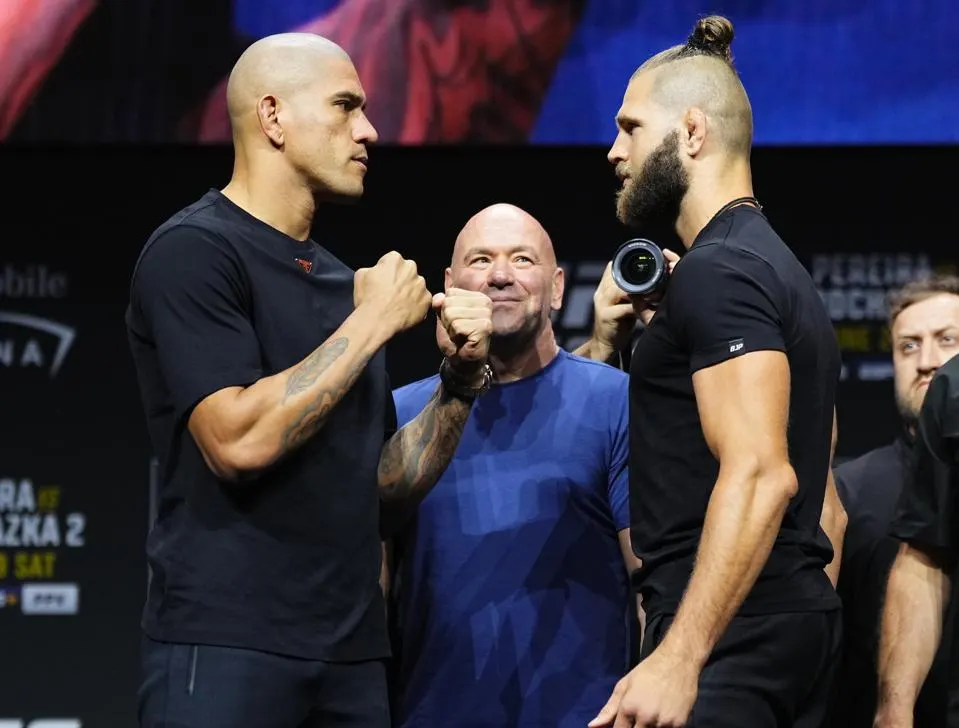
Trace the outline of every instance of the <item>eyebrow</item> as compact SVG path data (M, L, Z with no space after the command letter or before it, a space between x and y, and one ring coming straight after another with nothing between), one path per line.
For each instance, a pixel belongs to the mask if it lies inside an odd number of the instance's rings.
M358 107L365 110L367 103L365 98L355 92L347 91L343 91L336 93L333 97L333 101L343 100L349 102L353 107Z
M959 329L959 324L949 324L930 332L922 331L923 332L909 331L901 333L897 336L897 340L904 340L921 338L924 334L929 333L933 335L940 335L951 330Z
M624 129L629 126L636 127L641 125L638 119L624 114L618 114L615 118L615 122L619 128Z
M485 246L474 246L467 250L464 255L464 259L468 259L478 255L491 255L491 250ZM519 244L511 247L506 251L513 255L518 252L527 253L534 257L538 257L532 247L526 244Z

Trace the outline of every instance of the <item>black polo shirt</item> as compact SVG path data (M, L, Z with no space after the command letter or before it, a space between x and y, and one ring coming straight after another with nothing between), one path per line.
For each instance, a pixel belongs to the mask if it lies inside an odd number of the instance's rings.
M382 351L375 356L311 441L250 483L220 483L205 463L186 425L193 407L206 396L226 387L245 386L297 364L330 336L353 310L353 272L315 242L298 242L246 213L214 189L159 227L144 246L134 275L126 324L151 438L161 468L158 518L148 537L147 552L152 573L142 626L153 639L241 647L305 658L345 661L384 657L388 650L379 574L377 464L384 439L396 423Z
M739 613L836 609L840 602L823 570L833 555L827 539L819 538L822 506L829 462L834 403L841 361L833 327L809 274L754 206L740 206L719 214L704 228L673 272L663 303L634 350L631 363L631 445L629 462L633 544L644 565L637 579L649 612L674 613L690 578L708 503L720 469L703 436L692 381L693 372L759 350L785 351L791 370L788 443L790 457L800 487L789 505L768 561Z

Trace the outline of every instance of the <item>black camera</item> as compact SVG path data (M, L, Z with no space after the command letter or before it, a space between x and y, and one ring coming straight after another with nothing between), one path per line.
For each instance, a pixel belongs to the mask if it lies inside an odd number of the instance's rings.
M668 264L661 250L655 243L643 238L636 238L623 243L616 252L611 265L612 276L617 285L625 292L630 295L645 296L662 292L665 288L669 275Z

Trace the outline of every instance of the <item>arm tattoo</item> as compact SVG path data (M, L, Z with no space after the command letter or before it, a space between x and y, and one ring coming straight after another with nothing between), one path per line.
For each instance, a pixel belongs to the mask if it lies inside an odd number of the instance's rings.
M383 446L378 470L381 499L386 506L398 506L404 511L417 504L436 483L448 465L457 447L471 409L471 405L446 393L441 384L437 389L421 413L399 431Z
M284 403L291 397L304 391L314 384L324 371L344 353L348 347L349 343L348 338L341 337L325 343L319 347L304 360L291 374L288 379L284 397Z
M282 433L281 443L284 450L294 449L307 440L322 427L331 410L351 388L364 370L370 359L371 354L360 360L348 373L347 379L336 386L326 387L320 390L301 410L296 418ZM287 384L284 402L290 397L304 391L318 380L322 373L332 365L347 349L349 342L346 338L339 338L322 346L312 354L291 374Z

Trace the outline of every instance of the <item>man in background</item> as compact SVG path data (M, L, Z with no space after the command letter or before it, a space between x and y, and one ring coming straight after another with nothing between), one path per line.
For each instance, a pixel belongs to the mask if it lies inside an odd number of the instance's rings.
M836 684L836 701L833 723L848 728L871 728L876 711L877 687L876 678L881 615L889 575L900 545L891 533L900 496L911 477L919 414L936 371L959 352L959 278L951 275L936 275L911 282L889 297L889 327L893 361L895 399L903 429L893 442L836 467L835 481L849 519L838 588L844 605L844 654L842 668ZM950 681L949 667L952 644L952 615L951 610L935 660L915 702L914 718L917 725L932 728L959 724L948 709Z

